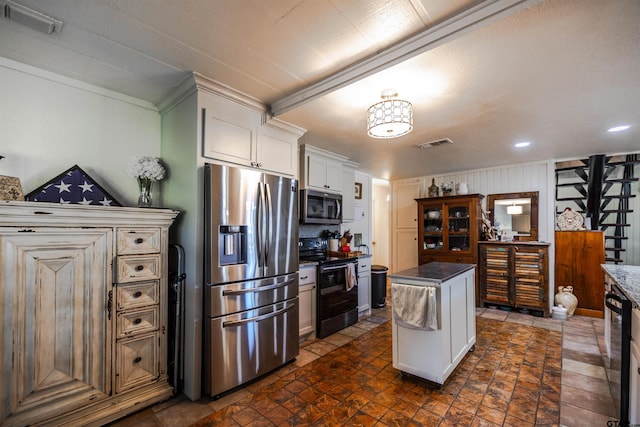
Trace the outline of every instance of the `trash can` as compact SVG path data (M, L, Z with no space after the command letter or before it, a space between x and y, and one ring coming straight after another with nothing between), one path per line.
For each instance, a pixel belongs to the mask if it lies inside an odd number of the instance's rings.
M388 268L384 266L378 265L371 265L371 278L372 300L372 308L383 308L386 304L386 286L387 274Z

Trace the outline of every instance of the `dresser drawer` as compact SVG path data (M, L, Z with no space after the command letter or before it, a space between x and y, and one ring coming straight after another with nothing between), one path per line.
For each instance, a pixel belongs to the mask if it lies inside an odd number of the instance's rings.
M160 252L161 238L161 233L160 228L119 228L117 231L117 255L147 254Z
M161 261L160 254L155 255L133 256L122 256L118 257L118 283L124 283L143 280L155 279L159 279L161 275Z
M145 282L138 282L117 286L117 307L118 311L139 308L160 303L159 302L159 281L147 281Z
M117 338L122 338L147 332L152 332L158 329L158 317L159 313L158 306L154 306L149 308L141 310L137 310L132 312L126 312L118 313L117 318Z
M157 379L159 375L158 360L158 334L155 333L146 335L133 337L129 339L118 340L116 346L116 381L115 392L118 393L139 386L143 386Z

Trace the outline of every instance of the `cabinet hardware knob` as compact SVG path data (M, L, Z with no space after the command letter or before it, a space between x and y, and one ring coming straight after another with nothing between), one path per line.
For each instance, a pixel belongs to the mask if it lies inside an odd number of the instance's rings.
M142 358L138 356L139 357L136 357L133 361L134 363L138 363L141 362Z
M140 318L136 318L133 323L136 324L140 324L142 321L142 319Z
M138 291L133 294L134 298L139 298L142 294L142 292L140 291Z
M145 268L144 267L143 265L139 265L135 267L135 270L137 271L141 271Z
M135 243L138 244L140 244L144 242L144 239L142 238L137 238L136 240L135 238Z

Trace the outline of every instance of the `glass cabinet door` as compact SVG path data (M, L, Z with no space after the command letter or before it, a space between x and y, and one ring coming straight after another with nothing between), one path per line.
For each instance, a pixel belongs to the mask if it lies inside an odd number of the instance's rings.
M469 205L465 203L466 204L452 204L448 206L447 214L448 228L448 250L455 252L468 252L471 250L470 245L470 218Z
M443 212L442 205L426 206L423 211L423 226L424 232L422 238L422 246L424 250L429 251L443 250L443 228L447 222L443 220Z

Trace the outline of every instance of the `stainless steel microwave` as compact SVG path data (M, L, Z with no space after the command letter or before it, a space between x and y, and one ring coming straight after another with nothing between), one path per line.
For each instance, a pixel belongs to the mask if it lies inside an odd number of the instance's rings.
M306 189L301 191L300 204L300 224L341 224L342 220L342 196L339 194L335 194Z

